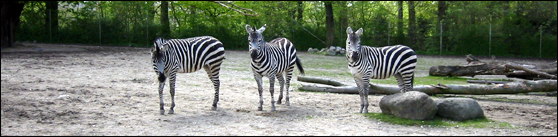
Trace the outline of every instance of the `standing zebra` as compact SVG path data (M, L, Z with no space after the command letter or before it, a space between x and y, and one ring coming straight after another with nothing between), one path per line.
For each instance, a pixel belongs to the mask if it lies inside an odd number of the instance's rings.
M166 78L170 75L170 81L169 81L172 103L170 109L169 114L173 114L175 105L174 99L175 89L176 73L190 73L199 70L203 67L207 73L214 86L215 93L212 110L216 110L219 97L219 85L220 87L219 74L220 66L225 57L225 53L223 45L218 39L210 36L200 36L202 37L197 37L182 39L170 39L166 40L161 38L157 38L154 43L154 46L151 51L154 71L158 74L159 86L160 110L160 114L163 115L164 111L163 90Z
M259 98L260 98L259 103L258 111L262 111L263 100L262 95L263 90L262 87L262 77L265 76L269 78L271 99L271 111L275 111L274 88L274 82L276 77L281 87L279 97L277 103L280 104L283 97L283 91L285 90L286 94L285 103L288 107L290 105L289 98L289 86L295 63L301 74L305 74L300 61L296 55L296 50L291 42L285 38L276 38L270 42L266 42L262 34L266 27L266 24L257 30L246 24L246 31L248 32L249 50L251 58L251 67L258 86ZM285 74L286 80L283 79Z
M400 88L402 93L413 89L414 70L417 62L417 57L414 51L409 47L402 45L379 47L377 48L360 45L360 38L363 32L362 28L354 32L349 26L346 31L348 36L346 42L346 56L348 60L348 67L353 76L358 87L361 100L361 104L360 113L368 113L368 109L369 79L383 79L388 78L393 75L397 80Z

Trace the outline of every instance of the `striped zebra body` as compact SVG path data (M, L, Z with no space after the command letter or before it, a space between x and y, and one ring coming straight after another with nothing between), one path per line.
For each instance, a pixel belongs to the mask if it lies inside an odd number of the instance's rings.
M173 114L175 105L174 98L175 91L176 73L190 73L195 72L203 68L207 73L214 86L215 92L215 97L212 105L214 110L216 109L219 98L219 88L220 84L219 77L220 66L225 57L225 53L223 45L220 41L213 37L209 36L202 36L183 39L171 39L167 40L159 38L154 43L155 46L152 50L152 58L154 70L158 74L159 78L160 113L164 115L164 108L163 93L164 83L167 77L169 78L170 91L172 102L169 114Z
M347 40L346 53L348 61L348 67L353 76L356 83L359 88L359 92L361 97L361 106L360 113L367 113L368 102L369 84L369 79L385 79L394 76L397 80L402 93L413 89L414 72L417 61L416 52L407 46L401 45L378 47L369 47L364 45L360 45L360 35L362 35L362 28L354 32L349 27L347 30L348 36Z
M258 57L252 58L251 62L251 66L254 73L265 76L270 75L275 75L288 70L292 71L296 62L296 50L292 44L288 39L284 38L277 38L263 46L262 46L260 50L256 53Z
M249 39L251 62L251 67L256 81L258 85L258 90L260 99L258 108L259 112L263 110L263 99L262 94L263 90L262 85L262 77L268 77L270 82L271 106L271 111L275 111L274 88L274 82L277 77L280 85L280 94L277 103L280 104L283 97L283 91L285 91L285 105L290 106L289 95L289 86L295 64L303 75L304 72L300 62L300 61L296 55L296 50L292 42L285 38L277 38L269 42L265 42L261 33L265 30L265 26L257 30L250 28L248 24L246 28L249 34Z

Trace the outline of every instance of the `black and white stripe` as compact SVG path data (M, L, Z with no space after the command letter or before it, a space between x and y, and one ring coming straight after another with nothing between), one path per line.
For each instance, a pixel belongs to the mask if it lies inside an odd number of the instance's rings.
M166 78L170 76L169 81L172 102L169 113L173 115L175 103L174 101L175 89L176 73L188 73L195 72L203 68L204 68L213 84L215 91L215 95L212 107L213 111L217 108L217 104L219 100L219 88L220 84L219 77L220 66L225 58L225 53L223 45L218 39L210 36L202 36L183 39L170 39L166 40L161 38L156 39L154 43L155 46L152 49L152 55L153 67L158 76L159 83L160 113L164 115L163 87L164 88Z
M281 87L279 97L277 103L280 104L283 97L283 90L286 94L285 103L288 107L290 105L289 98L289 88L290 82L294 68L295 63L301 74L304 74L300 61L296 55L296 50L293 44L287 38L277 38L269 42L265 42L262 32L265 30L265 25L257 30L246 24L246 29L249 35L248 38L250 48L251 66L254 76L254 77L258 85L259 98L260 97L258 110L262 111L263 99L262 94L263 90L262 85L262 77L265 76L269 78L271 99L271 111L275 111L274 88L274 82L276 77Z
M359 88L359 92L361 97L361 106L360 113L367 113L369 86L369 79L385 79L394 76L397 80L402 92L410 91L413 87L414 71L417 61L416 53L409 47L402 45L379 47L377 48L360 45L360 37L363 31L361 28L355 32L349 27L347 29L347 35L346 56L348 60L348 68L353 75L356 83Z

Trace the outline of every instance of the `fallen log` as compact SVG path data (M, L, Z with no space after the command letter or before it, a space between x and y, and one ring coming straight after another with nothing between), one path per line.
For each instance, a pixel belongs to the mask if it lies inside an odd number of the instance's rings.
M508 77L513 77L527 79L557 79L556 72L556 63L544 64L537 66L533 65L521 64L510 62L501 62L495 61L487 62L483 62L471 55L466 56L467 65L447 66L432 66L429 71L429 75L434 76L464 76L487 75L505 75Z
M484 84L503 84L511 82L512 81L500 81L484 80L467 80L468 83Z
M432 85L418 85L413 88L413 91L420 91L427 94L431 95L436 94L464 94L477 95L500 94L512 94L534 92L551 92L557 90L557 80L539 80L537 81L519 81L511 82L503 84L483 85L476 84L458 85L446 85L442 84ZM340 93L351 94L358 94L358 88L354 86L345 85L345 84L337 86L329 85L307 84L302 83L302 87L298 88L301 90L320 92ZM370 88L371 94L392 94L399 93L400 91L399 87L394 85L370 84ZM312 83L326 83L323 81L332 81L334 80L315 77L299 76L298 79L299 81Z

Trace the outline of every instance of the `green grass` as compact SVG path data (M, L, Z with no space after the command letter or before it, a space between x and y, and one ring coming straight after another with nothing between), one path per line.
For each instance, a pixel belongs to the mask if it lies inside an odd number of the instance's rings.
M438 117L436 117L432 120L415 120L405 119L381 113L368 113L363 115L366 116L366 117L379 120L380 121L388 123L400 125L414 126L418 126L425 125L423 126L444 127L462 127L485 128L512 128L514 127L510 124L505 122L497 122L486 118L482 118L463 121L454 121L448 120Z

